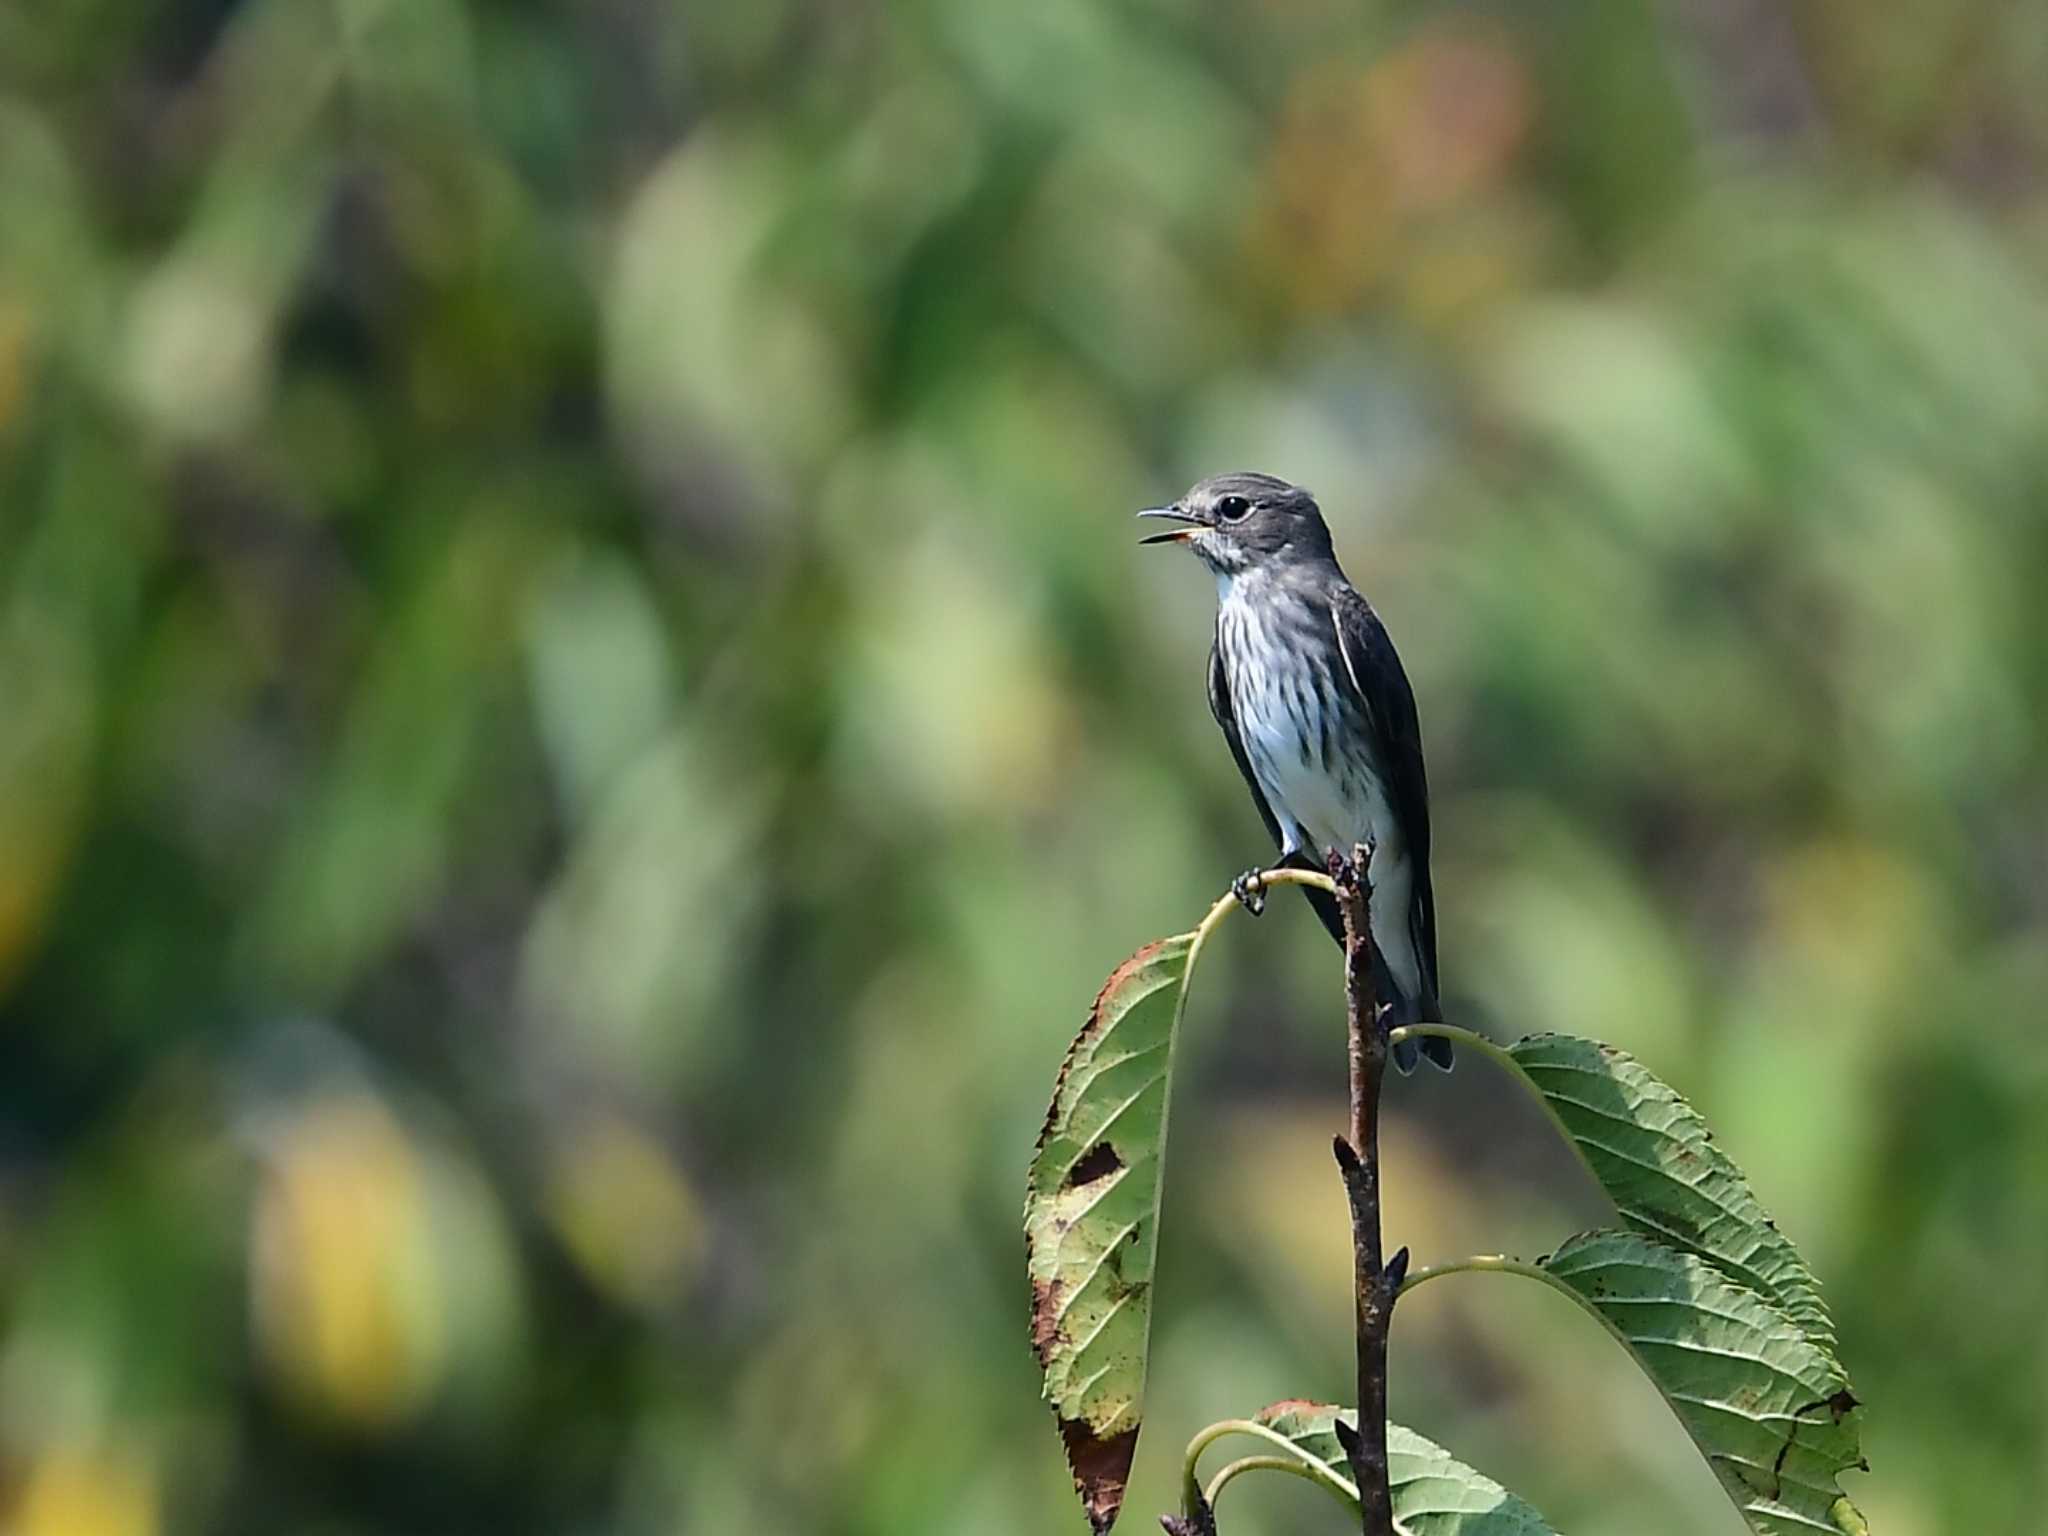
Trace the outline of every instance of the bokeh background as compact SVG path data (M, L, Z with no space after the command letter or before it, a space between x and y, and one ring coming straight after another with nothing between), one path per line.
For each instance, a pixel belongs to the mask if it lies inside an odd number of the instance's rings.
M2035 1530L2048 1485L2048 514L2048 8L1961 0L1415 6L1379 0L556 0L0 0L0 1522L20 1536L202 1532L1033 1533L1082 1529L1025 1337L1021 1179L1054 1069L1101 976L1143 939L1189 926L1262 837L1202 700L1211 585L1184 554L1136 549L1129 514L1212 470L1257 466L1312 485L1415 678L1430 752L1448 1010L1498 1034L1566 1028L1623 1044L1696 1099L1825 1280L1867 1416L1871 1472L1850 1489L1883 1536ZM1127 1522L1148 1529L1194 1428L1283 1396L1340 1397L1350 1377L1344 1212L1326 1147L1343 1114L1337 970L1305 908L1228 928L1191 1012L1175 1119L1148 1434ZM1418 1292L1396 1325L1394 1410L1583 1535L1740 1531L1677 1427L1597 1328L1536 1288L1470 1276ZM1545 1251L1601 1208L1534 1115L1479 1064L1393 1090L1389 1232L1418 1256ZM1285 1479L1233 1493L1232 1535L1346 1525Z

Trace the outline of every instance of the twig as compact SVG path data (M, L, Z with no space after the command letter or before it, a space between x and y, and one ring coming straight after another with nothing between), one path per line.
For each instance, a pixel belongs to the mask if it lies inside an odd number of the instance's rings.
M1370 848L1360 845L1349 860L1335 853L1328 861L1346 933L1346 993L1350 1082L1350 1138L1336 1137L1334 1149L1349 1199L1353 1233L1357 1383L1357 1428L1336 1422L1358 1489L1364 1536L1394 1536L1387 1454L1387 1342L1395 1291L1382 1264L1377 1134L1380 1091L1389 1049L1387 1027L1377 1005L1373 976L1373 947L1369 916ZM1405 1269L1406 1250L1397 1256L1397 1267Z
M1167 1536L1218 1536L1212 1504L1198 1492L1193 1514L1177 1516L1169 1514L1160 1517L1160 1523Z

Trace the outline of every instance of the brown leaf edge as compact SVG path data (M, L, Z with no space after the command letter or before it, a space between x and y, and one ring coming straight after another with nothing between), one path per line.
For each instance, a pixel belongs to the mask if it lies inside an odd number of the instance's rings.
M1053 1133L1058 1116L1061 1093L1066 1085L1079 1051L1100 1028L1103 1005L1110 995L1147 965L1167 945L1187 935L1176 935L1169 938L1152 941L1137 950L1112 971L1092 1001L1086 1021L1069 1046L1056 1076L1052 1095L1044 1121L1034 1146L1033 1164Z
M1141 1424L1104 1439L1084 1420L1059 1417L1058 1425L1080 1502L1096 1536L1108 1531L1120 1515L1134 1459ZM1033 1165L1053 1133L1062 1094L1079 1051L1101 1027L1103 1004L1115 991L1149 963L1172 939L1158 940L1141 947L1112 972L1092 1002L1088 1018L1071 1043L1057 1075L1052 1098L1035 1147ZM1031 1322L1033 1348L1043 1371L1057 1334L1061 1295L1058 1282L1034 1282Z
M1062 1419L1059 1426L1078 1493L1093 1531L1100 1536L1114 1525L1123 1504L1137 1444L1140 1427L1134 1426L1107 1439L1099 1438L1085 1421Z

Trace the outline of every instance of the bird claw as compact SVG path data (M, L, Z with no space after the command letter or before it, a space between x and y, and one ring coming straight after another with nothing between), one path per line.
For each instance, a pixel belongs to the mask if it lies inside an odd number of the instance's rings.
M1264 872L1255 867L1241 873L1232 880L1230 888L1231 893L1249 914L1256 917L1263 913L1266 904Z

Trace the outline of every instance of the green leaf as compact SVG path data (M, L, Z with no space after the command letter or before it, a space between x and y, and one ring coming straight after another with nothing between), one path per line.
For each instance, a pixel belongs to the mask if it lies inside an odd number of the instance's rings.
M1389 1481L1396 1521L1411 1536L1553 1536L1551 1528L1534 1508L1426 1438L1398 1424L1388 1424ZM1346 1423L1356 1423L1355 1411L1291 1400L1263 1409L1253 1421L1285 1437L1299 1454L1320 1464L1347 1487L1351 1487L1348 1459L1335 1435L1334 1424L1340 1414Z
M1574 1236L1539 1268L1575 1293L1617 1334L1665 1396L1754 1532L1762 1536L1785 1536L1815 1530L1867 1536L1867 1524L1836 1483L1839 1472L1863 1465L1859 1442L1859 1407L1840 1365L1783 1310L1699 1257L1634 1233L1603 1231Z
M1682 1098L1626 1053L1596 1042L1539 1034L1505 1049L1474 1039L1473 1046L1501 1058L1525 1077L1615 1204L1628 1230L1581 1234L1535 1267L1500 1258L1475 1259L1442 1271L1497 1269L1529 1275L1558 1287L1605 1323L1660 1389L1753 1531L1770 1536L1817 1529L1861 1536L1866 1524L1837 1484L1841 1471L1862 1465L1857 1402L1836 1352L1835 1331L1813 1274L1765 1213L1734 1163L1716 1146L1704 1121Z
M1031 1283L1033 1340L1084 1508L1096 1532L1108 1531L1120 1510L1141 1424L1172 1048L1199 936L1191 932L1139 950L1110 976L1066 1056L1030 1171L1024 1217Z
M1705 1261L1735 1282L1770 1300L1831 1360L1836 1350L1835 1329L1813 1274L1759 1204L1738 1168L1720 1149L1703 1119L1686 1101L1627 1053L1596 1042L1553 1033L1527 1037L1508 1048L1632 1230Z

